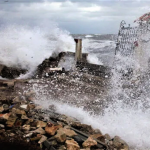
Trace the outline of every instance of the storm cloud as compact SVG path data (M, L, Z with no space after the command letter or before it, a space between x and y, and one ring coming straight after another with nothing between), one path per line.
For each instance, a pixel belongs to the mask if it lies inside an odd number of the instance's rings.
M135 0L93 0L39 0L0 0L0 25L11 24L15 23L20 24L35 26L39 24L43 24L48 27L51 22L55 22L62 28L67 30L72 33L98 33L103 34L112 33L116 33L118 32L120 21L124 20L128 23L132 24L134 20L145 13L149 12L150 10L149 4L150 2L149 0L145 1Z

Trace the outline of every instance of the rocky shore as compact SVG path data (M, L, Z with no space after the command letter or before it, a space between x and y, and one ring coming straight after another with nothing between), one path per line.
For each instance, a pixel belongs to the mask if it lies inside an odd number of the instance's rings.
M89 125L83 124L76 119L62 114L58 114L55 110L55 107L52 105L50 105L48 110L43 109L42 107L34 103L35 91L30 91L26 92L22 95L17 94L14 89L15 82L20 82L24 84L28 81L24 80L10 80L6 81L2 80L0 82L0 91L1 95L0 100L0 144L3 150L5 150L9 148L17 150L18 149L34 149L39 150L37 149L50 150L82 150L80 149L93 150L128 150L129 148L127 144L118 136L110 137L109 134L104 134L98 129L94 129Z
M41 96L47 96L47 99L56 99L65 103L70 103L77 106L84 106L87 111L94 111L95 112L103 109L109 102L103 100L107 92L107 85L110 75L109 69L102 66L94 65L86 63L77 64L77 70L70 72L56 68L61 58L66 54L60 53L57 58L51 58L44 60L42 64L38 66L37 70L31 79L25 80L14 79L21 74L26 72L28 70L23 70L0 65L0 75L4 78L10 78L0 80L0 149L3 150L43 150L129 150L127 143L117 136L112 137L107 133L103 134L99 129L94 129L89 125L83 124L75 118L58 113L54 105L48 103L48 109L44 108L34 100L38 100L42 104ZM80 101L76 100L80 99Z

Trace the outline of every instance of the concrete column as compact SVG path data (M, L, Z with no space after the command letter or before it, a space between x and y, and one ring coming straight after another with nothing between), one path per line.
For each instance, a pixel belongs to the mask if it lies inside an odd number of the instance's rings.
M75 55L75 59L77 62L81 61L82 57L82 39L74 39L76 43L76 50Z

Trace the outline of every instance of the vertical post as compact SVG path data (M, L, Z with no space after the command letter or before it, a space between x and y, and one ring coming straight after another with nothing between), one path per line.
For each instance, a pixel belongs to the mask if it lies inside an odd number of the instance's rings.
M82 39L74 39L76 43L76 47L75 58L76 62L77 62L81 61L82 57Z

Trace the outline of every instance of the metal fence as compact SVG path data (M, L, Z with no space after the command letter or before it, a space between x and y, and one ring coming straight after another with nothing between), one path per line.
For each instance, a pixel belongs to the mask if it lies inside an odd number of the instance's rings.
M139 43L143 43L144 44L146 42L150 41L150 23L148 22L139 22L138 26L132 27L130 25L126 26L126 22L124 20L122 21L121 21L116 45L116 49L115 53L116 55L119 51L122 55L129 56L127 55L131 55L133 54L136 47L139 46Z

